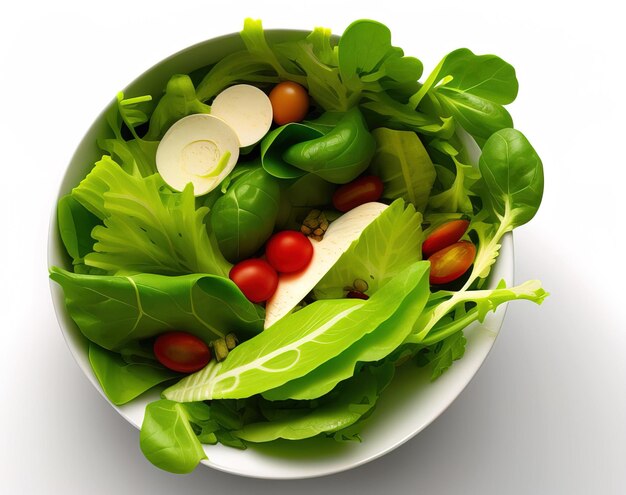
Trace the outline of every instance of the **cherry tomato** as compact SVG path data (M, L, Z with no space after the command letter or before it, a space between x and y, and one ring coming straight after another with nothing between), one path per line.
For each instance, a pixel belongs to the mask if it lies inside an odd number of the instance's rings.
M466 232L470 222L467 220L460 219L447 222L436 228L425 240L422 247L423 257L427 259L436 252L459 241Z
M303 120L308 112L309 108L309 97L306 89L297 83L289 81L285 81L276 85L269 94L269 98L272 106L274 122L278 125L282 125L293 122L299 122Z
M267 243L265 252L267 260L276 271L283 273L290 273L299 271L305 268L311 260L313 255L313 247L311 242L308 237L297 231L288 230L279 232L271 237Z
M363 176L349 183L343 185L336 190L333 196L332 201L335 208L342 212L346 212L360 205L380 199L383 191L383 183L379 177L375 176Z
M444 248L431 255L429 258L431 264L430 271L430 283L434 285L441 285L455 280L460 277L467 271L474 261L476 250L474 244L468 241L460 241Z
M191 373L199 370L205 367L211 359L211 353L206 343L197 337L186 332L178 331L172 331L160 335L154 343L153 350L158 361L166 367L174 371L185 373Z
M242 292L251 302L258 303L268 300L274 293L278 284L278 276L274 268L268 263L261 259L250 259L239 262L230 269L229 277L238 287Z

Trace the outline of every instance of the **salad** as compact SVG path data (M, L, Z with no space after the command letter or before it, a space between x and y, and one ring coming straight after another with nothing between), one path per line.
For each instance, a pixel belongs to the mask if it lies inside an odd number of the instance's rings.
M63 288L67 311L89 343L89 363L109 400L120 406L155 388L162 397L147 406L140 436L142 453L156 466L175 473L191 472L206 455L202 444L221 444L242 449L251 443L325 436L331 441L361 441L359 434L400 365L428 367L434 381L465 353L464 329L505 302L522 298L540 304L547 295L537 280L487 290L491 267L496 262L502 237L535 216L543 195L543 170L540 158L503 106L516 99L518 85L513 67L495 55L476 55L466 48L450 52L424 79L422 63L391 44L390 29L374 20L356 20L338 39L321 27L295 40L269 44L259 21L246 20L241 35L244 48L190 74L173 74L161 95L120 95L106 117L110 130L97 141L103 155L79 185L58 201L58 227L71 269L51 266L50 277ZM478 163L471 163L471 146L481 148Z

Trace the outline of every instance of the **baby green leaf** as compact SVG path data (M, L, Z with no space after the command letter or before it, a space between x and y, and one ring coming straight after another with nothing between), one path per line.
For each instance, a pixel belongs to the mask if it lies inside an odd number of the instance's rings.
M201 460L207 457L191 426L189 415L185 409L185 405L167 400L160 400L147 405L140 435L140 447L147 459L156 466L167 471L179 474L191 473Z

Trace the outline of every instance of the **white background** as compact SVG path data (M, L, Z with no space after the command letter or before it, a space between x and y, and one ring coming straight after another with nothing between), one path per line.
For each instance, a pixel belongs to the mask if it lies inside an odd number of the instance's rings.
M358 2L192 2L12 2L0 8L0 260L0 493L237 493L276 494L352 493L497 494L507 493L626 494L626 326L624 322L624 216L626 193L624 138L626 39L618 2L396 2L392 1ZM48 290L45 254L49 216L64 169L84 131L114 94L140 73L169 54L204 39L239 30L246 15L263 19L266 28L328 26L339 34L355 18L375 18L392 29L394 44L423 60L427 73L446 52L465 45L478 53L495 53L515 65L520 83L519 99L510 107L516 126L526 134L544 160L546 185L543 205L535 220L515 233L517 282L538 277L552 294L541 308L524 302L511 304L496 347L470 385L437 421L401 448L379 460L349 472L314 480L275 482L238 478L202 467L184 478L161 472L145 461L139 449L137 432L112 410L75 365L55 321Z

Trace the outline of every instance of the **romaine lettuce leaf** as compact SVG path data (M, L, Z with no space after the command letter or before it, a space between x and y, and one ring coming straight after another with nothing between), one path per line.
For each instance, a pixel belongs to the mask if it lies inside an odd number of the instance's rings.
M299 399L312 399L322 396L334 388L338 383L351 377L354 373L358 363L379 361L386 357L399 346L411 331L415 322L421 313L430 295L429 286L429 263L424 261L415 264L409 270L422 270L422 278L419 283L415 285L394 314L373 331L366 335L340 354L326 362L303 377L290 381L279 387L266 392L262 395L270 400Z
M314 289L314 294L317 299L342 298L346 293L343 287L351 287L356 279L365 280L369 287L367 294L372 295L393 277L421 259L422 232L421 228L422 216L412 204L406 205L402 199L397 199L365 228L360 236L340 258Z
M317 301L283 318L260 334L238 346L229 354L226 360L218 364L212 362L202 370L185 378L164 392L165 398L186 402L224 398L245 398L278 387L291 380L300 378L341 353L368 334L377 329L379 325L392 316L405 299L419 298L424 278L424 265L416 263L396 276L368 300L352 299L341 299ZM415 295L415 286L420 286Z

